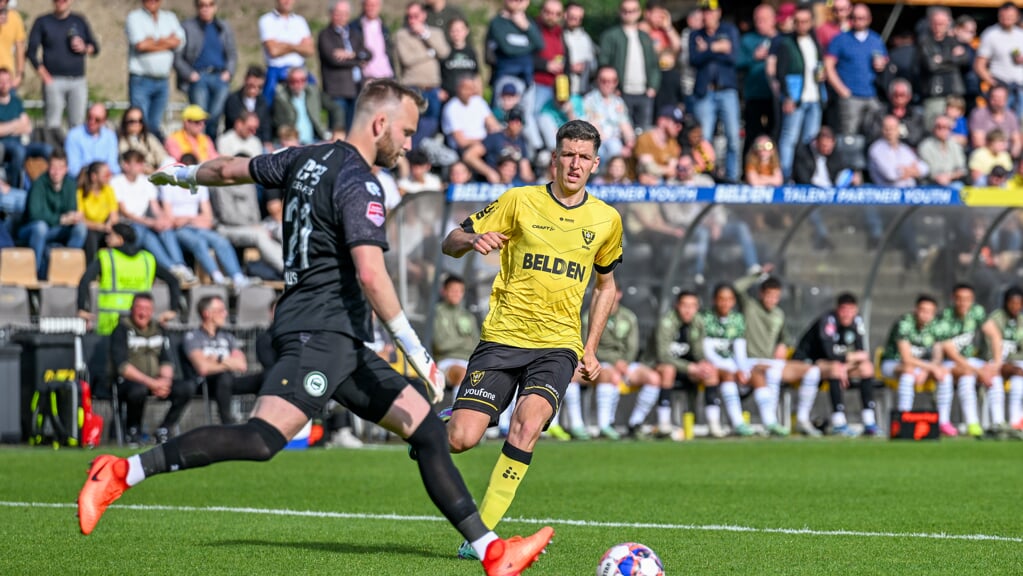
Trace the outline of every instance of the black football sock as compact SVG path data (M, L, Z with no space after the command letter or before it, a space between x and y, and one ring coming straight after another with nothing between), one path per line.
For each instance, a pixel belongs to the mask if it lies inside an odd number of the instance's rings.
M489 531L482 521L476 506L460 474L452 461L449 448L446 428L439 418L430 416L424 419L414 433L407 438L407 442L417 452L417 461L424 486L428 494L435 505L449 521L469 542L473 542L486 535Z
M286 445L287 439L274 427L262 419L253 418L243 424L224 426L208 426L195 429L141 454L140 459L146 477L162 473L201 467L221 461L236 460L263 461L269 460Z

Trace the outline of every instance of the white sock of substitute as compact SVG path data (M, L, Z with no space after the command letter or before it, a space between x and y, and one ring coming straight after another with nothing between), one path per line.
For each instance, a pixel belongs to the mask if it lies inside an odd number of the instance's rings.
M1004 378L997 376L992 379L992 385L987 391L991 422L995 426L1005 425L1005 389Z
M939 420L939 424L950 423L950 415L953 398L953 380L951 375L948 375L937 383L935 395L935 399Z
M912 410L915 396L915 376L911 373L904 373L899 377L898 388L898 394L897 407L900 412L907 412Z
M741 405L741 400L736 382L723 382L720 386L721 397L727 414L734 428L744 423Z
M960 405L964 420L968 424L977 424L979 421L977 403L976 376L972 375L965 375L960 377L957 386Z
M658 430L662 432L670 430L672 426L671 419L671 406L669 401L669 405L658 405L656 410L657 416L657 422Z
M604 428L610 426L613 421L618 398L620 393L617 385L609 383L601 383L596 386L596 397L597 423L599 428Z
M126 479L127 486L133 486L139 483L145 479L145 474L141 463L140 456L136 454L128 458L127 459L129 466Z
M772 366L766 373L766 386L771 392L771 402L772 400L771 411L773 415L774 422L777 422L777 415L780 396L780 392L783 366Z
M1008 408L1009 416L1009 423L1013 425L1018 424L1023 417L1023 376L1010 376L1009 404Z
M866 408L861 411L861 416L864 426L876 426L876 415L874 409Z
M486 551L491 542L499 539L495 532L491 531L485 535L471 543L472 546L479 558L486 558Z
M570 429L584 426L584 422L582 412L581 393L580 384L573 382L568 385L565 394L563 404L567 419L567 424Z
M716 405L706 405L705 408L705 415L709 426L710 425L720 425L721 419L721 411L720 406Z
M754 399L758 407L760 413L761 421L764 426L773 426L777 424L777 417L775 404L772 390L765 385L764 387L756 388L753 393Z
M809 422L810 414L817 397L820 379L820 372L819 367L815 366L809 369L803 377L800 386L798 394L797 411L797 422Z
M639 392L631 415L628 422L629 427L638 426L644 422L652 409L659 399L661 390L659 386L651 385L643 385Z
M833 427L839 427L847 425L847 421L845 413L840 411L836 411L832 413L831 419L831 423Z

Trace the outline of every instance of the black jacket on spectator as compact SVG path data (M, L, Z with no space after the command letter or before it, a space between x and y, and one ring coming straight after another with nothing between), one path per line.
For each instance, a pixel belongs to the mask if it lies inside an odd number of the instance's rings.
M966 92L962 69L971 59L970 54L960 42L950 35L940 42L936 41L931 34L926 34L919 40L919 47L921 86L922 96L927 97L946 97L950 95L963 96ZM956 56L952 53L957 48L962 48L962 53Z
M259 119L259 128L257 135L262 142L273 142L272 123L272 119L270 109L264 97L260 93L255 100L255 112ZM225 104L224 116L225 120L225 131L233 128L235 121L241 114L245 110L244 97L241 89L230 94Z
M799 103L801 99L801 94L790 94L789 86L786 77L792 75L804 77L805 62L798 44L798 37L794 33L782 35L779 41L772 46L772 52L776 57L775 78L769 78L769 82L781 102L787 99ZM808 35L812 41L819 63L823 64L823 56L814 34Z
M900 129L902 140L911 147L915 149L924 138L928 135L922 110L918 106L909 105L907 115L900 122ZM864 119L862 129L868 147L872 143L881 137L883 118L892 113L888 106L869 113Z
M814 174L816 170L816 159L818 154L812 143L798 145L794 155L792 170L792 179L797 184L811 185ZM838 175L845 167L836 154L833 154L827 158L827 169L833 185Z
M332 98L355 98L359 91L359 84L353 79L353 69L367 60L358 56L367 56L361 30L350 23L348 27L351 50L356 53L357 58L338 62L333 56L333 52L339 49L344 51L345 45L341 33L332 26L325 27L319 34L317 40L318 53L324 92Z

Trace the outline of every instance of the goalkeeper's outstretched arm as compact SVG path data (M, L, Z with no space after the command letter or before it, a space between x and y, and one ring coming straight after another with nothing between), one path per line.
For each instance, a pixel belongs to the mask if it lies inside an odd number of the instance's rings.
M209 186L222 186L249 183L253 181L249 171L250 158L240 157L220 157L197 165L187 166L176 164L168 165L150 176L150 181L158 185L174 185L193 189L196 185Z

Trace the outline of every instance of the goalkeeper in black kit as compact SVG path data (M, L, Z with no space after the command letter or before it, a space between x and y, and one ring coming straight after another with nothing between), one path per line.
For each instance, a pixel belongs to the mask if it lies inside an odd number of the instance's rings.
M804 334L796 348L793 359L805 361L813 366L802 378L797 407L797 427L804 435L819 436L821 432L809 422L810 415L821 379L828 380L833 409L831 420L833 434L851 436L856 435L848 426L845 412L844 391L850 387L860 388L863 408L862 417L865 436L876 436L880 434L876 417L874 367L864 342L865 326L859 314L857 299L851 292L838 295L835 309L819 317Z

